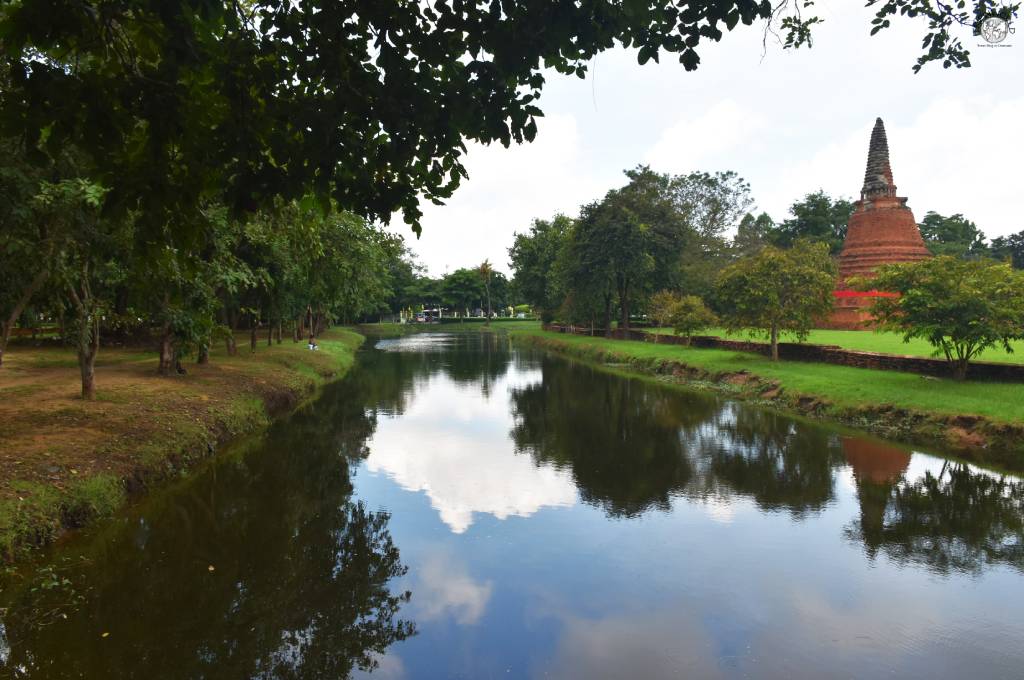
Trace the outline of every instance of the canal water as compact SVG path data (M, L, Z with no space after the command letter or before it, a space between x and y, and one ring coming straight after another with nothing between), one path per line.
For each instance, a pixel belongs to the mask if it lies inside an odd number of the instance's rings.
M382 340L362 352L356 369L309 406L121 515L60 545L45 560L6 577L0 603L0 676L39 678L846 678L1019 678L1024 676L1024 481L718 397L621 376L548 354L517 348L501 335L429 333Z

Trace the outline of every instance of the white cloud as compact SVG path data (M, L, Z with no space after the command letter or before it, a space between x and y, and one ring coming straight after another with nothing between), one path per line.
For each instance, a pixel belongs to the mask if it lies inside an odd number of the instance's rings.
M487 145L469 144L465 165L470 176L445 206L424 205L424 232L419 240L409 239L409 243L435 276L462 267L473 266L487 258L501 270L507 270L508 254L512 232L527 230L533 218L548 218L559 212L574 214L580 204L603 192L601 182L594 180L579 164L580 136L574 116L567 113L555 113L539 120L539 131L533 143L506 148L498 144Z
M710 106L705 112L693 119L684 118L667 128L653 148L646 153L645 161L660 171L681 174L699 167L733 167L743 154L755 152L760 145L756 135L764 126L763 118L754 112L744 110L732 99L725 99Z

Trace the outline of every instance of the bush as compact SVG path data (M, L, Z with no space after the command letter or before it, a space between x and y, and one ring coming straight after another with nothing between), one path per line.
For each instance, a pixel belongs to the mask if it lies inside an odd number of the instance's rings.
M694 294L680 297L672 310L670 321L675 334L682 335L686 338L686 344L689 345L693 334L704 329L714 326L718 320L715 314L706 307L702 299Z

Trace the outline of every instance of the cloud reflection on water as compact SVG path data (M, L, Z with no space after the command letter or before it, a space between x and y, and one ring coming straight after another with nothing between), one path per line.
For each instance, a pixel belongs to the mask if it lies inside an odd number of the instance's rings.
M570 474L551 465L537 465L529 456L516 454L507 434L512 425L508 390L541 380L540 371L510 367L508 372L491 383L486 397L482 397L480 386L473 384L458 384L443 373L434 374L412 394L402 416L389 421L387 427L380 427L367 444L370 452L365 464L368 471L387 475L405 489L425 493L445 524L455 533L463 533L473 524L475 513L489 514L499 519L529 516L546 507L567 507L575 504L577 497L575 485ZM430 394L430 399L419 398L420 394Z

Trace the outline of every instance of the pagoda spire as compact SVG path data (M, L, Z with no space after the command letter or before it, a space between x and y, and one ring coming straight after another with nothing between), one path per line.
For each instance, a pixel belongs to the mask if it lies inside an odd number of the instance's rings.
M864 185L862 189L862 200L883 196L895 196L896 192L889 160L889 153L886 133L882 119L879 116L876 120L870 139Z

